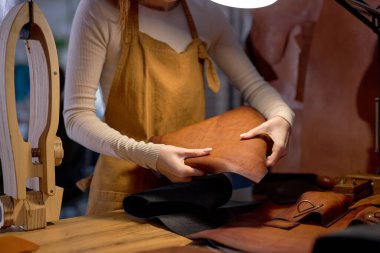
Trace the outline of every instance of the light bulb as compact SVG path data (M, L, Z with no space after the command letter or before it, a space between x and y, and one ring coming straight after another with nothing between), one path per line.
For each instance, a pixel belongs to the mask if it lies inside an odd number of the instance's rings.
M277 1L278 0L210 0L212 1L219 4L231 7L240 8L258 8L270 5Z

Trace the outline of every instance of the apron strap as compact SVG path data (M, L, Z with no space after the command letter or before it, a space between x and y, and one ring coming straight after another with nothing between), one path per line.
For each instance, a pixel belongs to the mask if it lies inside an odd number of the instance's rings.
M207 48L206 43L201 41L198 45L198 50L199 58L204 62L206 79L209 87L214 93L218 92L220 88L220 81L217 74L216 70L207 52ZM126 31L124 31L125 38L124 38L126 42L130 42L131 38L134 36L138 36L139 30L138 5L138 0L130 0L130 4L128 13L128 17L126 27ZM189 28L191 33L192 39L200 39L193 19L189 8L186 0L181 0L183 6L184 12L188 21Z
M125 29L127 30L123 31L125 38L125 40L129 43L133 35L134 36L137 35L139 31L139 27L138 10L138 0L130 0L130 5L129 5L127 21Z
M181 0L183 6L184 12L186 16L190 30L192 38L192 39L196 39L199 38L197 30L192 16L190 11L186 0Z
M220 89L220 81L213 63L212 62L207 52L207 45L206 43L201 41L198 46L198 50L199 58L204 62L206 78L208 85L209 88L215 93L217 93ZM199 36L192 16L186 0L181 0L186 17L188 21L189 26L192 38L195 39L199 39Z

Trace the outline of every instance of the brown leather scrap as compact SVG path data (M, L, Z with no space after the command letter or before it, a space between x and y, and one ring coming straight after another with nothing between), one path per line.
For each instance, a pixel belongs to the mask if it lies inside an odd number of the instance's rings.
M226 172L232 172L240 174L253 181L258 182L264 177L267 172L265 163L267 150L268 146L265 138L257 138L246 140L241 140L240 135L264 122L264 117L254 109L246 106L241 107L192 125L171 133L161 136L152 137L150 141L154 143L159 143L177 146L187 148L205 148L209 147L213 148L211 154L207 156L186 159L185 163L192 167L197 168L212 174Z
M350 203L349 198L345 195L332 192L318 192L310 191L303 193L296 203L277 215L271 220L265 223L265 225L284 229L290 229L296 227L302 222L320 225L326 227L328 227L334 223L345 214L346 214Z
M374 195L363 199L350 206L349 209L354 209L361 206L371 206L369 205L379 206L380 208L380 194L376 195Z
M39 249L38 245L25 239L14 236L3 236L1 237L0 238L0 253L28 253L33 252Z

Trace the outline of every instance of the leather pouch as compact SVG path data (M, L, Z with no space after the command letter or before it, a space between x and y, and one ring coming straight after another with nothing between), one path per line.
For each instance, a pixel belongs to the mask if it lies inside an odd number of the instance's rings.
M348 207L350 203L349 198L342 194L330 192L320 192L311 191L303 193L296 203L285 210L269 221L264 224L268 226L285 229L291 229L297 226L301 223L308 223L320 225L326 227L330 226L347 213Z
M177 146L187 148L205 148L209 147L213 148L211 154L203 157L189 158L185 160L186 164L192 167L197 168L212 174L227 172L233 172L241 175L255 182L259 182L267 173L267 169L265 164L267 149L270 144L269 138L264 137L245 140L240 140L240 135L266 121L262 115L252 108L245 106L240 107L222 114L162 136L155 136L150 139L151 142Z
M363 209L358 213L356 215L352 220L350 224L350 225L363 224L379 224L380 222L380 195L374 195L361 200L357 202L353 205L349 207L350 210L359 208Z
M380 207L372 206L370 206L365 208L356 215L351 222L350 225L361 224L380 224Z

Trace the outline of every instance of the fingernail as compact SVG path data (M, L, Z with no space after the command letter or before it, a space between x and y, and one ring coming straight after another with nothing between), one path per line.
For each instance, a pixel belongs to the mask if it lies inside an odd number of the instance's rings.
M246 137L245 136L245 133L244 133L239 136L242 138Z
M212 148L205 148L204 151L207 152L211 152L212 150Z

